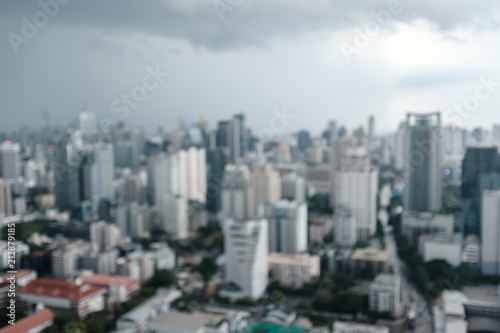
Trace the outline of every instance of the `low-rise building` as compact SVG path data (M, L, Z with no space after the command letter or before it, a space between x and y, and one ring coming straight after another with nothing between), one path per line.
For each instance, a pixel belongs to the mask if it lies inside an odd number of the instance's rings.
M410 211L404 213L402 219L402 232L408 239L411 244L417 246L418 244L419 237L424 234L453 234L454 230L454 220L453 215L435 214L428 212L414 212Z
M369 307L371 311L382 312L390 312L393 316L398 317L401 313L402 308L401 295L401 279L398 275L384 274L379 274L369 288Z
M216 315L199 312L187 313L171 311L162 313L148 324L149 331L159 333L181 332L184 333L229 333L229 326L228 322L224 320L224 317Z
M366 271L369 271L371 274L376 275L389 272L389 262L390 258L388 252L384 250L380 250L376 248L370 247L365 248L356 249L351 257L351 272L355 277L359 277L363 276Z
M333 325L333 333L389 333L389 328L385 326L379 325L371 325L354 323L350 322L346 322L336 321Z
M179 290L172 289L170 290L163 289L159 289L155 295L135 308L119 317L116 322L116 330L119 332L130 330L137 333L143 333L147 332L149 322L158 317L159 314L169 311L171 303L183 295Z
M54 314L50 309L43 309L39 311L21 319L15 321L15 325L8 325L0 329L0 333L18 333L22 332L33 333L40 333L46 328L53 324Z
M133 279L121 276L112 275L92 274L88 274L84 275L80 275L78 279L81 284L86 284L94 286L103 287L107 289L108 293L108 304L112 305L117 303L121 303L130 300L132 296L138 292L141 287L138 281Z
M30 312L39 302L48 308L56 310L69 310L75 313L79 319L83 319L93 312L104 310L104 295L107 289L99 287L87 285L81 285L66 281L51 279L40 278L30 282L18 292L20 301L26 305L26 309Z
M459 266L462 262L462 238L461 234L428 234L419 236L419 245L418 247L420 255L424 258L424 262L427 262L438 259L447 261L451 266Z
M318 255L300 254L294 254L272 253L268 255L269 268L273 280L278 281L281 285L294 288L302 288L307 283L311 282L312 279L320 276L320 259Z

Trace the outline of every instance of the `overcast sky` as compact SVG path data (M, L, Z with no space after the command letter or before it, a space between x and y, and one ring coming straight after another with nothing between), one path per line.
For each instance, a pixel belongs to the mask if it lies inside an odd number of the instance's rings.
M142 84L150 69L158 68L170 74L124 117L127 124L141 125L150 133L159 126L175 128L181 116L190 124L204 114L211 125L238 112L246 112L249 125L257 132L268 125L276 107L294 115L287 128L289 132L308 127L315 135L325 128L327 120L336 120L350 128L366 124L369 114L375 114L377 131L386 132L395 130L407 111L443 110L445 121L452 120L470 128L477 126L491 127L492 123L500 123L500 86L482 87L478 105L473 104L481 78L500 83L500 2L459 0L389 2L369 0L215 0L138 1L124 0L61 0L55 14L44 16L42 6L36 1L2 0L0 4L0 89L1 95L0 130L10 130L25 125L35 128L41 125L43 109L49 111L52 125L65 126L87 105L101 118L116 120L123 114L114 112L112 103ZM450 107L465 100L469 102L471 111L447 117ZM390 13L381 24L374 20L373 12ZM32 24L40 25L35 32L28 28ZM360 37L360 31L368 31L370 36ZM53 5L47 10L56 11Z

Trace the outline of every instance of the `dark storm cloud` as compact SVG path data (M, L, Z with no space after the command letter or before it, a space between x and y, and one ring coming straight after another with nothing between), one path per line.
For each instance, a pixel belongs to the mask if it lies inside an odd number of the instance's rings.
M356 0L352 1L339 0L287 1L263 1L241 0L241 4L224 13L224 21L220 20L212 0L198 1L188 5L179 5L181 0L161 1L112 0L108 1L96 0L73 0L59 9L61 13L53 18L51 24L80 25L85 27L98 28L104 31L139 32L189 40L195 45L217 50L224 49L238 49L248 46L265 47L269 39L285 36L295 36L301 33L325 29L347 29L362 25L373 19L371 13L387 9L389 1ZM495 13L499 3L492 0L476 2L466 0L420 1L413 0L407 1L402 0L399 5L403 10L392 17L392 21L407 22L419 19L427 20L442 30L449 30L458 26L479 29L497 29L499 25ZM8 26L3 25L2 30L19 33L21 16L29 17L41 8L35 1L6 0L0 3L1 15L19 19L10 20ZM225 0L216 0L226 4Z

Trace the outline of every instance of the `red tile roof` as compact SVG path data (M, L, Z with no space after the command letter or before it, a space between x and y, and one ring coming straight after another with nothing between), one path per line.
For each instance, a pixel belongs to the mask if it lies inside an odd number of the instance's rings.
M105 292L105 289L100 287L87 285L79 285L69 282L61 280L41 278L30 281L20 292L22 294L29 294L45 296L46 297L61 298L73 300L80 300L96 293Z
M24 277L27 276L33 272L32 270L26 269L20 269L14 274L16 277L16 281L19 279ZM1 276L0 277L0 281L4 281L12 275L8 273Z
M40 311L22 319L15 321L15 325L9 325L1 329L0 328L0 333L15 333L26 332L43 324L52 321L54 317L54 313L49 309L45 309Z
M140 285L138 281L127 277L111 275L95 274L90 275L81 275L79 278L83 284L87 284L99 286L121 285L130 290L132 290L140 288Z

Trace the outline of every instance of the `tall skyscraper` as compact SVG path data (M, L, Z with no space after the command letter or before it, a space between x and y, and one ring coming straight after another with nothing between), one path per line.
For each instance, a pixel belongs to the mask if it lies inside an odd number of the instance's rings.
M88 181L90 185L90 198L94 201L95 205L102 199L112 200L114 197L114 190L113 186L114 176L114 157L113 146L109 143L102 143L104 142L94 145L93 150L90 154L90 158L87 160L88 176L89 177Z
M494 180L500 177L500 156L496 147L469 147L466 152L465 156L462 163L462 191L461 214L461 225L464 236L471 234L481 235L481 195L484 190L491 190L500 189Z
M253 208L252 201L253 200L251 184L251 175L247 165L241 165L227 164L224 171L224 176L222 184L222 207L223 217L238 220L245 220L249 218L251 214L250 212Z
M252 217L257 217L259 213L259 205L262 203L268 203L273 204L280 200L281 196L281 182L280 173L276 170L270 165L265 165L253 173L252 179L253 201L253 208Z
M492 191L488 190L483 192L482 199L482 212L481 216L482 224L482 229L481 236L482 240L481 257L481 272L485 275L500 275L500 190Z
M267 220L269 225L269 253L277 252L293 254L307 251L308 246L307 231L308 226L307 215L307 207L305 203L291 202L287 200L282 200L274 204L266 203L260 204L259 214L259 218L263 218Z
M375 135L375 117L372 115L370 115L368 122L368 135L369 141L374 139Z
M254 300L261 296L265 291L268 283L268 224L266 220L253 220L241 222L229 219L225 221L224 235L225 245L224 249L227 259L225 269L225 281L236 285L241 289L239 293L243 296Z
M150 197L149 198L150 204L153 205L157 204L162 196L166 193L178 195L182 193L181 188L180 165L179 156L175 154L159 153L149 159L148 164L149 171L148 174L148 184Z
M305 130L301 130L298 134L298 147L301 152L305 152L310 145L311 143L311 139L310 134L309 132Z
M134 127L132 128L116 128L113 134L114 142L115 163L117 167L134 169L139 166L141 157L144 153L145 148L142 129L138 127Z
M159 205L157 205L161 220L161 226L164 231L172 235L174 238L181 239L187 238L189 233L188 209L187 200L181 196L168 193L163 194Z
M219 148L210 152L209 153L209 167L207 183L207 210L212 214L217 214L221 209L221 185L223 181L223 177L225 165L228 163L227 155L225 153L223 149Z
M337 172L334 181L334 207L341 206L349 208L356 219L357 239L365 241L375 233L377 216L378 169L367 164L355 165L344 165L339 172Z
M207 174L206 163L206 154L204 148L191 147L186 150L182 150L178 152L180 185L180 193L187 199L205 203L206 199Z
M497 148L500 148L500 124L494 124L493 127L492 135L493 145L497 146Z
M231 139L232 143L232 161L236 163L240 158L244 157L247 149L247 141L245 123L245 114L237 114L233 116L232 123L232 129L231 127L232 137Z
M9 216L13 214L12 196L11 185L10 183L6 182L1 178L0 179L0 216L5 215L5 216Z
M71 135L68 133L64 133L57 140L54 151L54 164L53 168L54 172L55 194L56 207L60 210L65 210L72 209L80 204L81 196L81 185L80 178L81 158L78 153L75 146L71 143Z
M404 199L405 209L411 211L423 211L436 212L441 210L442 202L442 151L441 116L439 112L431 113L408 113L406 123L404 172L405 178L405 184Z
M4 143L0 145L0 177L7 179L12 179L16 178L20 176L21 169L20 152L20 145L17 143L13 143L9 141L5 141Z

